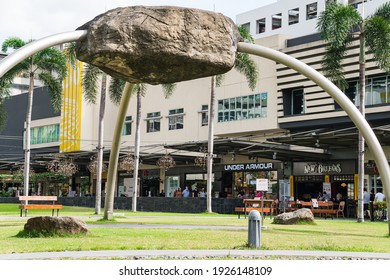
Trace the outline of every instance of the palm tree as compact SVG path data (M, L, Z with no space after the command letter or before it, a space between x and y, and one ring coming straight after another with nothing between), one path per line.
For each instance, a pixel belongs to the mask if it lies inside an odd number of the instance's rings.
M375 13L366 19L358 13L358 11L350 5L338 3L335 1L328 4L320 16L317 25L323 39L328 43L323 62L323 73L343 91L349 86L343 73L342 60L346 53L348 47L356 37L359 39L360 48L359 63L359 109L363 116L365 116L365 70L366 52L372 53L374 59L380 68L386 71L390 71L390 2L388 2L378 8ZM357 222L364 222L363 203L364 173L364 157L365 141L360 132L359 134L358 157L359 188L358 186L358 213Z
M135 160L134 165L134 171L133 175L134 185L134 190L132 200L132 211L135 212L137 211L138 184L139 158L140 160L140 137L141 115L141 100L142 96L145 96L147 89L146 84L138 84L133 87L133 91L132 93L137 95L137 102L136 109L137 107L136 120L136 126L134 150L135 150L134 155ZM176 84L162 84L162 86L165 98L171 96L176 87Z
M30 163L30 134L32 107L33 103L34 83L34 78L36 77L44 83L47 87L50 94L53 107L55 111L59 111L61 109L62 101L62 83L67 74L66 59L62 52L54 48L48 48L37 53L20 63L8 72L5 76L0 79L0 85L2 85L3 89L11 86L13 80L16 76L25 75L29 77L28 100L25 129L25 151L24 174L24 194L28 196ZM2 43L2 51L6 52L10 49L18 49L29 43L24 41L19 38L9 38Z
M211 80L211 93L210 97L209 120L208 147L207 180L207 212L212 213L212 173L213 155L214 133L215 105L216 105L215 88L221 85L224 77L222 74L217 76L213 76ZM248 83L250 89L254 91L256 87L258 79L258 69L256 64L251 58L248 54L238 52L236 58L234 68L245 76ZM242 38L248 43L254 43L254 39L245 27L239 26L238 29Z

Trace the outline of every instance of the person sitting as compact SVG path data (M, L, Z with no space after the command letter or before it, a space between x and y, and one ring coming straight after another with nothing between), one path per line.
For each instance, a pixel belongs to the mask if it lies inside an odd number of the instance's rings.
M330 195L326 192L324 192L321 200L324 201L329 201L331 199Z

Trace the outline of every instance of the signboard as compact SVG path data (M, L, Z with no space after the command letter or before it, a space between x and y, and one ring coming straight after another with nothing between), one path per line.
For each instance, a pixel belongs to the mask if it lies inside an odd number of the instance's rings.
M293 166L294 175L329 175L350 174L356 174L355 161L333 161L331 162L295 162Z
M224 165L224 171L244 171L263 170L270 170L275 168L274 163L270 162L266 163L250 163L234 164L230 164Z
M268 179L256 179L256 191L268 191L269 181Z
M329 196L330 198L331 192L331 183L328 183L324 182L323 185L323 193L324 193L326 192Z

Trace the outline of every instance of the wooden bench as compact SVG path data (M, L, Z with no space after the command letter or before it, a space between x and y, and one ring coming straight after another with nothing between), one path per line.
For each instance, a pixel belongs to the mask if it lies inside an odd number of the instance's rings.
M235 211L238 215L238 218L240 218L240 214L243 213L244 213L245 218L248 213L250 213L250 211L255 210L259 212L259 213L270 214L271 212L271 208L267 207L264 207L263 209L260 207L235 207Z
M333 209L319 208L312 208L311 210L313 214L320 214L320 215L324 214L325 216L325 218L330 217L333 219L333 217L337 215L337 209Z
M54 210L57 210L57 217L61 208L62 210L62 205L54 203L57 201L57 196L20 196L19 199L22 203L19 207L20 211L20 217L22 217L23 209L25 212L25 216L27 216L27 214L28 210L33 209L51 209L52 211L52 216L54 216ZM52 204L25 204L26 201L38 201L52 202Z

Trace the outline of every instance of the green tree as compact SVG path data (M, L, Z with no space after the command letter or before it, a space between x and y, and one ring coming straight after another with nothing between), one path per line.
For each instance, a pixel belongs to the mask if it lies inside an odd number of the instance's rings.
M54 110L58 112L61 108L62 102L62 85L63 81L67 75L66 59L63 53L59 50L55 48L48 48L37 53L18 64L0 79L0 87L3 93L9 93L10 88L15 77L24 75L29 78L28 99L26 116L25 137L24 187L24 194L28 196L30 163L30 134L34 87L34 79L37 78L42 81L44 85L48 88ZM2 51L6 52L11 49L18 49L29 43L17 38L9 38L2 43Z
M211 80L211 89L209 111L209 121L208 144L207 169L207 212L212 213L212 174L213 156L214 134L215 111L216 101L215 91L216 87L221 85L224 78L223 74L217 76L213 76ZM244 75L247 81L249 87L253 92L256 88L257 84L259 75L257 66L254 60L250 56L249 54L245 53L238 52L236 56L234 68L240 73ZM238 29L243 40L248 43L254 43L254 39L246 28L239 26Z
M323 73L342 90L345 90L348 86L343 70L342 63L348 48L354 40L358 39L360 44L359 65L359 109L363 116L365 116L365 84L366 76L365 72L366 54L371 53L378 66L385 71L390 71L390 1L381 6L369 17L365 18L353 7L347 4L337 3L337 0L329 3L319 17L317 27L323 39L327 42L326 51L323 61ZM359 133L358 160L359 169L358 206L358 213L357 222L364 222L363 203L364 171L364 154L365 142L361 133Z

